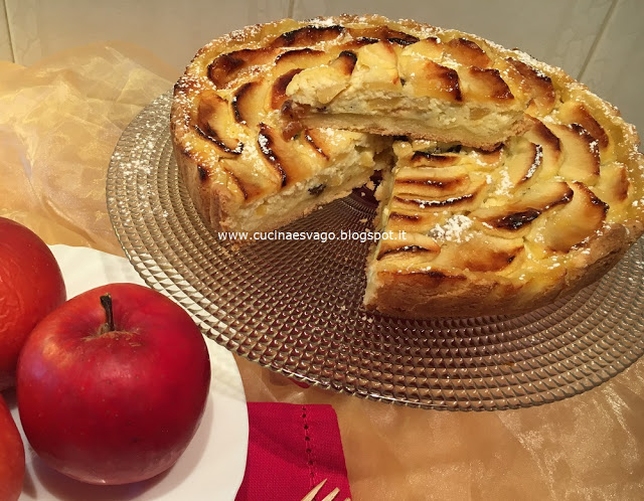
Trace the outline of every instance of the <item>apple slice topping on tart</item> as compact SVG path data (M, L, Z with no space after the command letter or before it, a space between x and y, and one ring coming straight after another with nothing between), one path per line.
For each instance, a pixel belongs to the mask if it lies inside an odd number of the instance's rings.
M591 261L610 260L619 253L601 255L616 246L626 249L644 232L644 160L637 150L638 136L615 109L559 69L540 62L518 50L508 50L478 36L409 21L393 21L377 16L345 16L304 21L287 20L251 27L213 41L198 52L175 87L171 123L177 161L191 196L206 221L217 230L274 230L365 184L377 170L383 173L376 195L378 207L374 223L375 231L389 236L375 244L367 264L366 307L409 317L468 314L514 313L537 307L575 288L573 277L608 269ZM605 243L616 235L620 243Z
M434 36L402 44L385 38L352 51L356 64L338 69L332 63L307 67L293 77L286 89L288 113L312 126L338 126L339 118L343 127L353 130L378 130L384 134L399 135L444 141L454 140L467 145L493 149L511 134L524 128L524 112L530 104L528 99L524 99L523 78L513 65L501 59L495 67L492 60L475 41L460 37L440 41Z

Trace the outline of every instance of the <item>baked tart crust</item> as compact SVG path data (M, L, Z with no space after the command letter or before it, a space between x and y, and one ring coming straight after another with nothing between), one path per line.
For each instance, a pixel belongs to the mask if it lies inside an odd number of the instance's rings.
M609 270L644 232L644 162L635 128L623 121L618 110L565 73L518 50L508 50L480 37L411 21L394 21L378 16L345 16L304 21L287 20L249 27L213 41L199 51L175 86L171 117L172 138L179 170L199 213L214 230L269 231L290 222L366 183L375 170L381 170L383 179L376 193L380 204L373 229L386 236L374 245L366 264L365 307L382 313L409 318L518 314L540 307L590 284Z

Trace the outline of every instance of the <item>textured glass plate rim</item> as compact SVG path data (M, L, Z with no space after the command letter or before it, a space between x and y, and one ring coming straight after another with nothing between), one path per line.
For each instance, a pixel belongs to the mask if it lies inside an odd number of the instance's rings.
M359 309L359 301L341 307L342 315L335 315L324 301L317 309L337 320L351 317L348 332L312 326L312 334L301 310L292 320L270 282L259 292L263 299L249 308L246 303L253 299L245 289L246 284L208 283L210 261L222 260L231 275L251 277L262 272L261 261L254 270L243 269L230 257L238 250L216 240L197 214L178 175L172 152L169 129L170 91L153 101L125 129L110 160L106 189L107 205L114 230L130 262L148 285L175 299L193 316L205 334L232 352L277 372L309 384L370 399L416 407L446 410L499 410L530 407L562 400L595 388L629 367L644 354L644 257L644 242L638 241L614 269L601 280L573 296L520 317L488 317L417 322L378 316ZM319 211L346 213L365 222L371 211L359 198L351 196ZM279 326L291 328L303 338L287 336L271 326L254 331L248 326L256 314L272 323L273 313ZM344 269L357 292L361 290L363 267ZM306 219L296 230L307 227ZM354 241L347 245L365 245Z

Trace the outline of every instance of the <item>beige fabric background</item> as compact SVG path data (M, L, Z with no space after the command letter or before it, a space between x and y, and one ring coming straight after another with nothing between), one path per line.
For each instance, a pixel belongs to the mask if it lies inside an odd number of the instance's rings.
M644 359L599 388L557 403L528 409L490 413L458 413L409 409L336 394L314 388L302 389L288 380L247 361L238 358L248 400L330 403L337 410L354 501L431 500L644 500ZM124 45L94 45L62 53L27 68L10 63L0 63L0 214L26 224L48 242L87 246L121 255L105 206L105 177L110 156L124 128L144 106L171 87L177 73L138 48Z

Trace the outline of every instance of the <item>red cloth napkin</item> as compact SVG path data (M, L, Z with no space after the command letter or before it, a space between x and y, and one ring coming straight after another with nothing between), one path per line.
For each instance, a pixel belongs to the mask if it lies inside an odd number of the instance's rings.
M299 501L314 487L326 478L326 483L315 499L321 499L336 487L340 490L335 500L343 501L351 496L336 413L330 405L322 404L307 405L249 402L248 406L249 416L249 447L245 474L235 501Z

